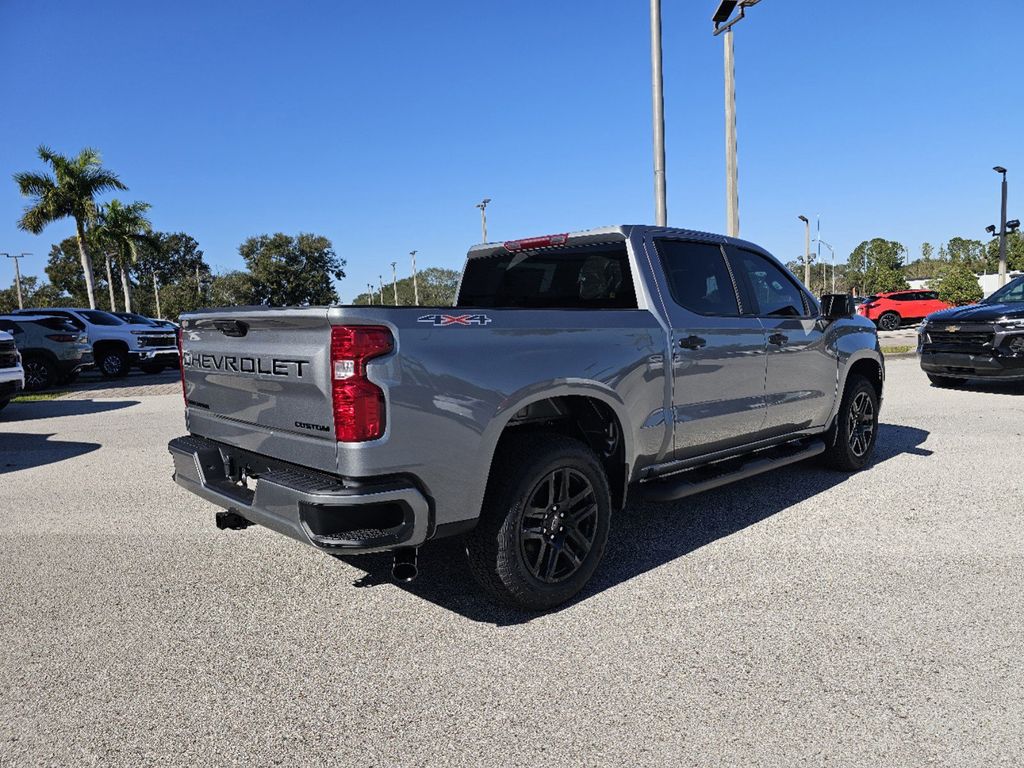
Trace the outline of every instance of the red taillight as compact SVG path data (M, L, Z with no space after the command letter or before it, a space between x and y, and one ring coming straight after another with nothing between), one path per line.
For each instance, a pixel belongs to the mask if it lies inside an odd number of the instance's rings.
M536 248L547 247L565 244L568 238L568 234L556 234L544 236L504 242L504 248L511 252Z
M393 349L393 336L388 328L376 326L334 326L331 335L331 366L333 405L336 439L340 442L358 442L380 438L385 431L385 404L383 391L366 378L366 361L388 353Z
M187 398L185 386L185 377L183 351L183 330L179 328L177 334L177 345L179 357L179 367L180 375L183 397L187 406Z
M45 337L53 341L61 343L70 343L76 341L77 336L68 334L49 334Z

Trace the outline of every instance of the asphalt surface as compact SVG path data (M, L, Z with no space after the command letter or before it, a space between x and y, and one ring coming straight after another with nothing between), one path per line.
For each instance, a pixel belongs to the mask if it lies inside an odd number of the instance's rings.
M133 397L129 386L116 398L10 405L0 425L0 765L469 765L844 765L1018 765L1024 762L1024 458L1024 388L931 388L914 360L891 360L876 463L853 477L802 464L672 505L633 505L615 521L607 558L584 598L553 614L530 616L493 608L476 591L454 542L423 549L421 578L406 588L388 583L384 558L337 561L263 529L221 533L213 527L213 508L172 484L165 442L183 432L180 395Z

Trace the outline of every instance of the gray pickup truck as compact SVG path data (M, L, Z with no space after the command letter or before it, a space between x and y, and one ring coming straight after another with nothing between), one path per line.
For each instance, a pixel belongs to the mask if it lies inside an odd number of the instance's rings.
M875 444L885 367L873 323L853 315L850 297L832 294L819 302L770 254L750 243L713 234L646 226L619 226L473 247L469 252L454 308L359 306L213 309L182 316L182 374L188 434L170 442L177 483L221 508L215 520L221 529L260 524L333 555L394 550L394 577L404 581L416 576L416 549L431 539L462 534L471 571L492 598L527 609L548 609L577 595L597 568L605 548L611 519L633 493L655 500L674 500L817 455L837 469L853 471L866 466Z

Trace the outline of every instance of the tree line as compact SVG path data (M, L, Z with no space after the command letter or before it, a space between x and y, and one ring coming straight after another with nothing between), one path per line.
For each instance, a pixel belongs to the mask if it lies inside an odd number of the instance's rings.
M155 231L149 218L149 203L98 200L105 193L128 190L117 174L102 166L100 154L90 147L69 158L42 145L37 151L47 170L16 173L13 179L29 202L17 223L20 229L39 235L51 224L69 218L75 222L75 234L50 247L44 280L32 273L21 276L23 300L26 307L83 306L114 311L132 311L155 317L172 317L207 306L244 305L321 305L339 302L334 282L345 278L346 260L337 254L329 238L312 233L259 235L248 238L237 248L246 268L215 275L197 241L187 233ZM449 270L425 269L419 276L420 303L452 304L459 274ZM18 307L16 285L0 290L0 313ZM399 283L400 295L412 292L411 278Z
M837 264L835 270L835 292L852 292L859 296L908 289L910 280L925 279L929 288L938 291L940 298L950 303L960 305L979 300L983 295L975 274L998 272L998 238L986 242L956 237L936 248L929 242L922 243L918 257L911 259L908 249L900 242L877 237L862 242L851 252L845 263ZM818 261L816 255L811 253L811 283L808 287L816 294L832 292L832 265L826 260ZM1007 261L1009 270L1024 270L1024 237L1018 232L1007 235ZM803 275L803 261L801 257L786 265L798 275Z

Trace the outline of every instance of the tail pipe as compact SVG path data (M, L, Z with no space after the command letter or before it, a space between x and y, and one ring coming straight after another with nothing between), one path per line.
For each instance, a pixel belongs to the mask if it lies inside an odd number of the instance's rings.
M395 550L392 571L392 576L395 581L406 583L413 581L418 575L417 557L418 549L409 547Z

